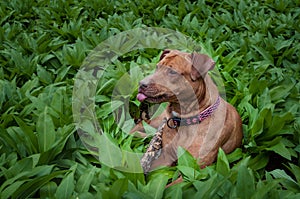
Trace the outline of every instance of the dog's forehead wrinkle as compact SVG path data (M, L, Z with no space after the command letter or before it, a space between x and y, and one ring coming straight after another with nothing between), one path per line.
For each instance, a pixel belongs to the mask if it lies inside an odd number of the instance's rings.
M165 58L161 60L164 61L166 61L167 62L171 60L171 61L174 60L178 60L176 61L181 60L189 60L189 56L186 54L181 54L176 53L172 54L169 54L164 57Z
M188 60L187 56L180 56L175 55L177 56L172 56L172 60L169 56L170 59L165 59L161 60L158 64L159 67L168 67L173 69L179 73L183 74L191 72L189 68L193 65L192 64L191 60Z

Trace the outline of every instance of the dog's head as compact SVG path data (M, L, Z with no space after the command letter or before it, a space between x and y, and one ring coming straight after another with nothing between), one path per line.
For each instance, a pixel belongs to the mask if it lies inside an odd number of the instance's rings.
M178 99L183 100L189 99L196 91L205 87L204 79L208 71L214 68L215 62L209 57L207 55L195 53L190 54L190 53L181 52L176 50L164 50L157 65L155 73L151 75L140 81L139 90L137 97L138 101L146 101L154 103L169 102L178 102Z

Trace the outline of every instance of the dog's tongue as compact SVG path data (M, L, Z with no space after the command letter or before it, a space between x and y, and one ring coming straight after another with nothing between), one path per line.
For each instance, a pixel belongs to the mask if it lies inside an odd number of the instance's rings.
M141 93L138 93L137 95L137 99L141 102L145 100L147 97L147 96Z

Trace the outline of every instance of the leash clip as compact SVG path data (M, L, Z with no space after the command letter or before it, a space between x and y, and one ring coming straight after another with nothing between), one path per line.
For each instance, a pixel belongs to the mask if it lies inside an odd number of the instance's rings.
M174 118L169 118L167 121L167 126L172 129L174 129L180 126L181 119L176 117L172 117ZM174 121L173 122L174 125L172 125L171 126L170 121Z

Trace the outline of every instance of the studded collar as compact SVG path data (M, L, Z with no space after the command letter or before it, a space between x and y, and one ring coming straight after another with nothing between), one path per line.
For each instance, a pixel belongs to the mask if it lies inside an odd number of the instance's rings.
M180 126L187 126L201 123L202 121L211 116L213 112L217 109L220 103L220 97L219 95L215 103L203 111L196 115L188 118L182 118L174 116L168 119L167 122L167 126L172 129L174 129ZM171 121L173 121L173 124L175 125L172 125Z

